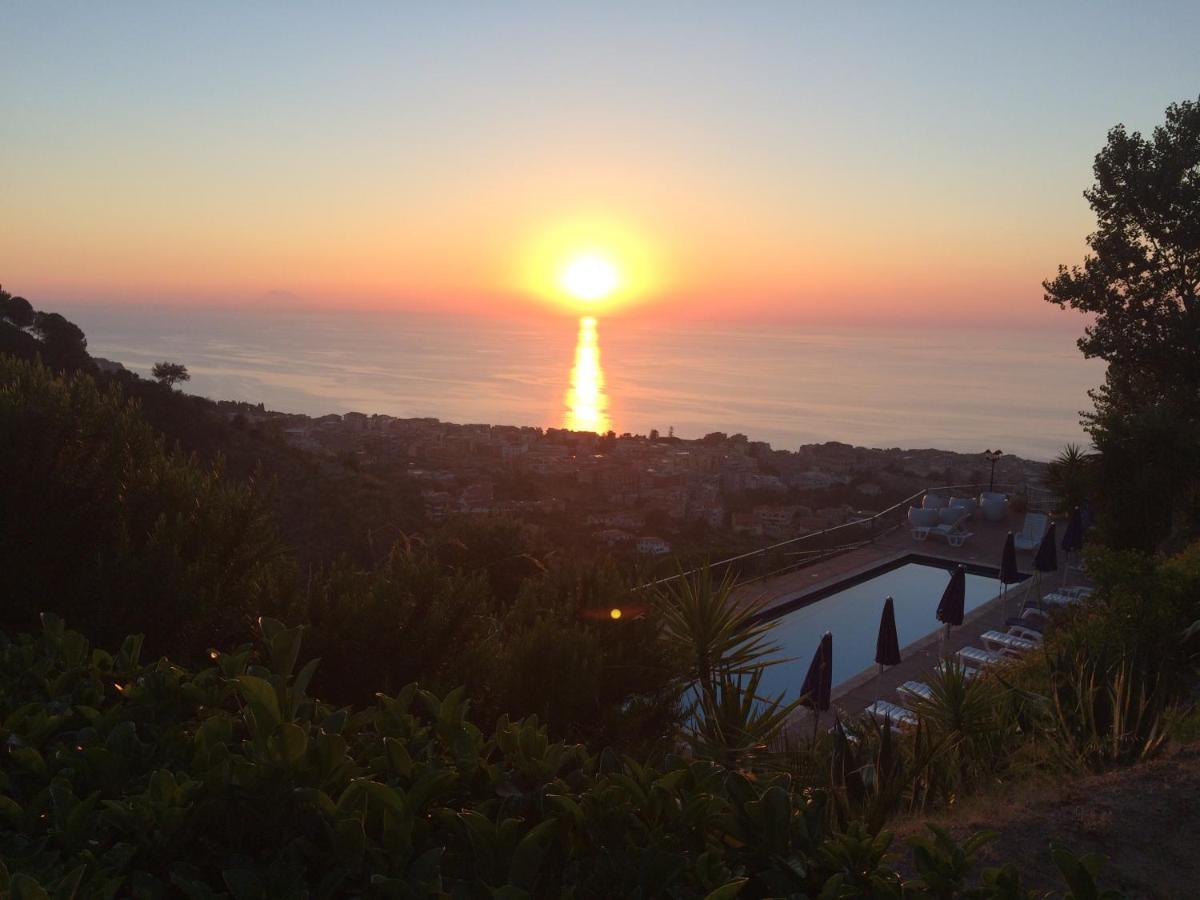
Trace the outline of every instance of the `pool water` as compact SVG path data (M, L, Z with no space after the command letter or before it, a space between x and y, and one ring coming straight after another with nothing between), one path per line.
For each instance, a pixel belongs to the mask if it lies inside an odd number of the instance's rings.
M770 635L771 642L782 646L781 655L795 660L766 668L759 692L765 696L776 696L785 691L790 700L797 695L821 637L826 630L833 634L833 665L832 682L835 686L874 666L875 649L881 615L886 597L893 596L900 650L944 626L936 620L936 610L950 577L949 569L921 562L907 562L898 566L844 587L834 587L833 592L780 616ZM966 579L965 612L969 612L999 595L1000 584L997 578L968 572Z

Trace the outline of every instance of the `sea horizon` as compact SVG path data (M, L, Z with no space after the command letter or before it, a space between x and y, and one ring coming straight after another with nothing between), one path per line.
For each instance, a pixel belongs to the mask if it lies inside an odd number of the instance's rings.
M580 419L576 387L582 333L578 320L569 317L501 316L470 319L432 313L122 306L56 305L85 330L91 352L145 376L156 361L182 362L192 375L186 391L216 400L262 403L271 410L316 416L351 411L462 422L607 430L698 438L709 432L743 433L781 450L828 440L869 447L975 452L997 446L1027 459L1050 460L1066 443L1088 444L1077 413L1088 405L1087 391L1103 379L1103 362L1082 359L1075 345L1077 333L1064 330L965 325L773 325L728 320L715 330L709 321L663 323L626 317L595 320L588 361L593 407Z

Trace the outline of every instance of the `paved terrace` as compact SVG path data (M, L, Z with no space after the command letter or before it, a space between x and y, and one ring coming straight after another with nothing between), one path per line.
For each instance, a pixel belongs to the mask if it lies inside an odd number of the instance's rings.
M932 536L922 542L913 539L909 528L903 526L875 538L872 543L797 570L739 587L735 595L739 600L769 608L852 577L911 554L998 568L1007 532L1020 532L1024 516L1010 511L1003 522L987 522L978 510L967 525L973 536L960 548L951 548L940 538ZM967 614L963 626L953 629L951 637L939 646L940 632L901 648L902 662L877 676L877 666L833 688L831 711L821 714L824 725L832 725L835 713L843 718L858 714L878 698L905 705L894 689L907 680L925 681L943 655L952 655L963 646L983 647L978 635L990 629L1006 630L1003 626L1005 616L1013 616L1030 581L1011 587L1005 611L998 597ZM1032 574L1033 552L1017 552L1018 567L1022 574ZM1064 554L1059 550L1060 572L1043 576L1043 585L1061 585ZM811 711L803 710L799 717L811 728ZM810 649L815 650L820 635L813 635ZM1057 533L1060 540L1065 523L1059 523ZM1068 585L1079 581L1068 579Z

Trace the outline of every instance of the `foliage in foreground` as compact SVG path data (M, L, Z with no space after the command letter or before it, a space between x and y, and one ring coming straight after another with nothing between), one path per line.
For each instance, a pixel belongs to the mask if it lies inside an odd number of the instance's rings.
M754 777L713 763L668 756L654 766L549 740L536 720L501 720L487 737L466 719L468 703L461 689L440 698L411 685L365 709L333 708L306 695L317 660L298 668L301 632L264 619L262 663L250 648L214 654L212 667L192 672L164 660L143 664L140 637L127 638L117 654L91 649L84 637L48 616L41 635L0 636L0 741L6 749L0 780L0 886L12 896L249 898L317 896L450 897L614 896L649 897L819 896L1028 898L1013 865L972 875L977 838L960 847L942 833L915 841L915 877L905 880L894 868L889 836L853 823L840 833L826 829L823 791L795 792L787 776ZM1076 896L1095 896L1094 863L1060 853Z

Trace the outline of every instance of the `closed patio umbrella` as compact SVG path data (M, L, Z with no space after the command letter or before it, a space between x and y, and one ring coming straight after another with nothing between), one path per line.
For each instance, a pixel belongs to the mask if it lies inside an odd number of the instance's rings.
M959 564L951 573L949 582L939 603L936 614L937 619L947 625L942 638L943 642L949 637L951 628L955 626L961 626L964 620L965 608L965 566Z
M897 665L901 662L901 658L894 609L894 599L889 595L884 602L877 638L875 661L878 667L878 677L882 676L883 667ZM877 677L877 697L879 682Z
M826 632L822 637L801 687L802 704L813 709L814 727L813 733L815 737L821 712L830 709L832 678L832 632Z
M1065 555L1062 584L1065 584L1070 557L1073 552L1077 552L1082 548L1084 531L1082 511L1077 505L1071 512L1061 545Z
M1022 579L1018 571L1014 538L1014 534L1010 531L1007 536L1002 554L999 572L999 576L1002 586L1002 615L1005 610L1008 585L1017 583Z
M1058 569L1055 522L1051 521L1040 543L1034 558L1033 564L1037 581L1039 607L1041 600L1041 578L1043 574L1054 572ZM1022 603L1022 610L1018 610L1018 617L1023 610L1024 603Z

